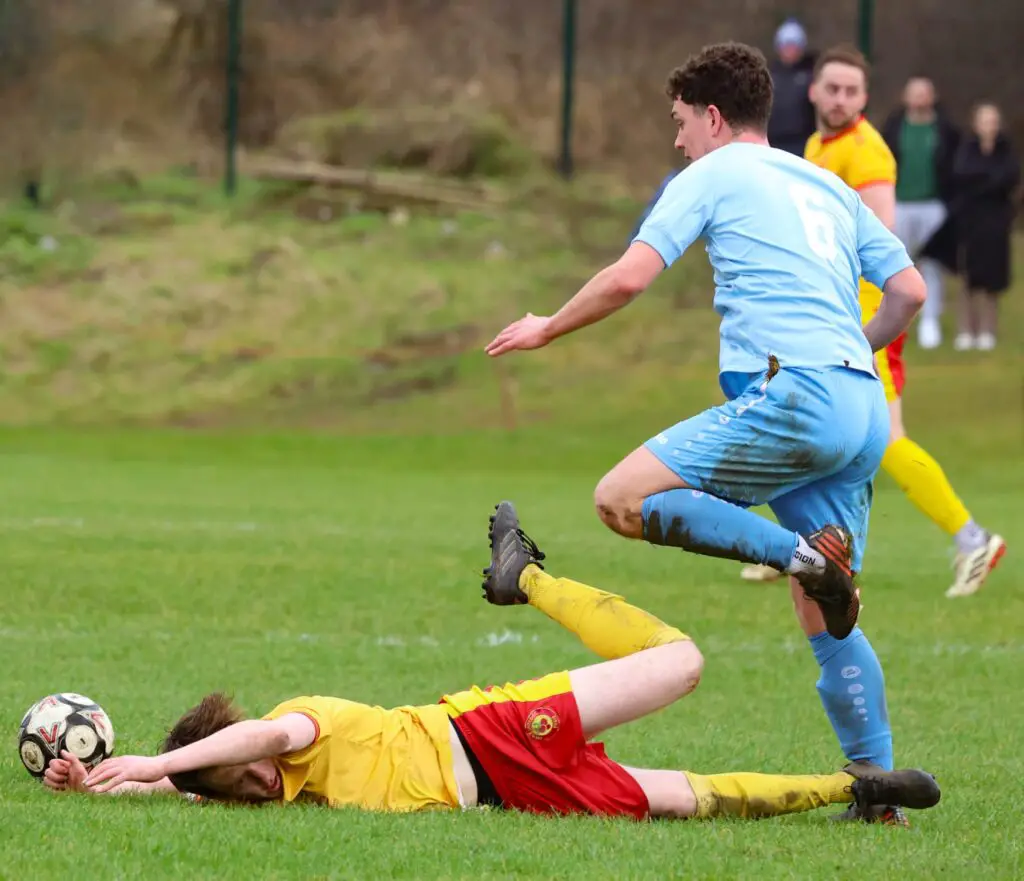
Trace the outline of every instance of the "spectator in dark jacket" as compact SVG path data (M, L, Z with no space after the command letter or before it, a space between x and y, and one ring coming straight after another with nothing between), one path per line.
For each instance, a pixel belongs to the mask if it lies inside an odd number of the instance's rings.
M960 328L953 347L960 351L971 349L990 350L996 346L998 296L1009 287L1011 279L1011 236L1016 190L1020 177L1020 163L1010 142L1002 131L1000 111L993 104L981 104L973 114L973 134L960 145L953 164L955 195L951 210L960 245L961 267L965 281L961 304Z
M809 90L813 77L815 57L807 51L807 38L804 28L794 19L789 19L780 26L776 33L774 41L776 57L770 64L774 93L772 110L768 126L768 140L772 146L802 157L808 139L816 128L814 108L809 99Z
M944 260L934 251L935 243L946 224L952 192L952 166L960 135L938 105L933 83L925 77L915 77L908 81L904 91L902 108L889 116L881 131L897 162L895 231L917 262L926 283L928 293L918 326L918 341L923 348L934 348L941 343L940 319L943 303L941 261L952 268L955 264L955 254L948 254Z

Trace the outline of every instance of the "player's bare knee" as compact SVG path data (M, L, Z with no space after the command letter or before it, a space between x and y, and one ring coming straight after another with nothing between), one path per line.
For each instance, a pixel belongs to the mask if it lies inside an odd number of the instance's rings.
M595 490L594 497L595 507L602 522L611 529L621 535L633 538L642 538L642 501L631 498L612 472L600 481Z
M702 653L692 640L684 640L670 644L673 654L671 665L678 682L678 696L683 697L694 691L699 684L703 672L704 660Z
M595 497L595 507L600 520L610 529L621 534L621 529L617 509L605 500Z
M615 484L612 473L608 473L600 480L594 491L594 504L600 519L610 528L614 529L618 511L619 495L616 491Z

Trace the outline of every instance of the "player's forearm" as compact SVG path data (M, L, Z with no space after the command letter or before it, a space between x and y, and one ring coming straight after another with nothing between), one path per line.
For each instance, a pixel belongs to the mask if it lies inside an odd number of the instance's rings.
M918 305L912 308L904 304L897 305L893 302L886 303L884 298L879 310L863 329L873 352L880 351L889 345L901 335L908 327L919 309Z
M864 327L864 332L873 351L879 351L890 344L906 330L924 303L927 291L919 272L910 266L887 281L884 287L882 302L876 314Z
M568 302L550 320L547 326L547 336L552 340L586 326L596 323L624 307L642 291L623 274L614 264L599 272Z
M158 781L150 782L126 781L100 794L105 795L121 795L167 793L180 794L174 784L165 776ZM97 794L94 790L87 786L81 780L67 784L66 790L84 794Z
M109 791L107 794L113 795L124 794L150 794L163 792L178 794L178 791L172 782L166 777L154 782L137 782L131 781L120 784Z
M204 739L161 755L161 770L165 776L216 766L242 764L276 756L288 751L289 745L288 735L269 722L261 720L247 720L229 726Z

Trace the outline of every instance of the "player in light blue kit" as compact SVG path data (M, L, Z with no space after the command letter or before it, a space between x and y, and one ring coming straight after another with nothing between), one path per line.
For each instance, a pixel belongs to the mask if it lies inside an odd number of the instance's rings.
M555 316L528 315L505 329L486 348L491 356L541 347L561 336L602 319L628 304L695 241L703 237L715 277L714 307L721 317L720 383L728 402L667 429L626 457L599 484L594 497L601 520L621 535L707 555L769 565L790 573L795 608L822 672L816 687L847 757L893 768L892 744L881 668L871 645L856 624L860 603L853 580L863 556L874 476L888 442L888 409L871 356L905 330L925 299L925 285L902 244L839 178L799 158L769 147L765 134L772 98L771 80L762 53L739 43L709 46L671 74L667 89L677 130L675 145L693 162L670 182L623 257L593 277ZM857 295L860 275L886 292L877 315L862 329ZM853 810L846 818L905 824L898 810L883 810L869 815ZM779 522L773 523L746 508L769 503Z

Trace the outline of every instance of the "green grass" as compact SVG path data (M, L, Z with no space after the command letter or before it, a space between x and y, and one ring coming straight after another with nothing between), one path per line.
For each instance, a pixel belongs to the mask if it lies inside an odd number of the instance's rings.
M418 211L402 225L381 214L347 212L342 198L328 192L285 190L248 181L235 202L226 201L211 182L170 174L131 182L112 180L71 194L50 212L0 211L0 226L10 233L0 253L0 347L7 367L0 379L0 405L6 424L162 424L324 426L373 431L409 427L409 405L419 413L432 396L407 390L419 381L438 382L457 415L451 425L476 428L488 421L473 417L495 377L478 353L491 334L526 309L554 309L602 262L621 250L640 205L610 196L608 185L583 182L573 188L548 180L517 188L501 212L442 216ZM626 357L672 357L675 364L706 360L711 344L678 358L678 337L666 330L644 335L636 328L626 335L598 333L574 366L562 357L556 366L562 386L600 383L610 370L599 348L614 341ZM708 271L698 254L648 297L637 313L653 328L680 297L707 300ZM526 395L545 392L543 371L528 363L508 370ZM440 347L416 343L426 335L462 328L458 342ZM379 354L397 356L398 365L382 364Z
M640 204L616 192L614 182L584 178L570 186L543 177L517 186L496 184L509 197L502 210L446 216L417 211L403 224L376 213L349 213L337 193L270 186L246 179L235 201L226 200L213 183L179 172L139 180L114 177L71 192L49 212L0 211L0 346L6 367L0 378L0 407L5 425L163 425L339 429L350 433L419 432L424 423L450 431L542 423L580 412L578 400L600 401L583 415L604 420L623 410L678 413L678 386L698 383L701 395L714 392L718 318L711 309L711 278L702 249L694 248L624 314L535 356L489 363L479 352L497 330L527 311L555 311L591 273L619 255ZM942 369L959 392L981 371L1017 371L1024 367L1024 288L1005 297L1000 355L955 357L947 351L914 355L911 371ZM506 391L504 409L497 404L499 387Z
M13 739L24 708L52 690L79 690L102 702L118 728L118 751L153 750L176 715L210 689L228 689L254 715L297 693L321 692L381 703L433 702L446 689L540 674L592 660L573 638L530 609L493 609L479 599L478 570L485 562L484 520L496 499L513 497L558 571L617 591L693 634L707 655L706 675L697 693L669 711L606 736L612 754L634 764L698 770L828 771L843 760L815 694L816 666L793 620L786 589L743 584L735 565L627 543L602 528L591 508L593 484L622 455L663 427L720 399L715 374L716 328L703 256L695 252L622 316L539 353L493 364L478 351L488 334L521 311L554 309L620 245L638 206L571 189L528 194L504 216L414 217L406 227L366 214L311 223L286 210L266 211L267 190L251 186L230 206L201 182L173 175L80 195L51 214L8 213L0 283L0 411L8 428L0 432L0 557L5 561L0 626L0 877L60 878L84 866L107 877L723 877L1020 877L1024 709L1019 699L1024 593L1016 556L1023 544L1020 388L1024 290L1007 295L998 353L909 352L906 424L945 467L977 519L1005 534L1012 551L983 593L966 601L947 602L949 541L880 476L864 579L864 625L885 663L898 760L934 770L946 790L943 801L910 831L829 826L821 813L773 821L635 825L586 819L554 821L495 813L391 817L302 808L194 809L170 799L88 799L47 794L20 768ZM475 327L468 348L411 357L396 369L370 367L370 352L404 353L398 338L464 325ZM394 394L396 384L448 372L453 379L430 393ZM168 425L219 427L215 434L143 427ZM58 248L37 248L51 234Z
M0 595L0 696L6 745L0 757L0 877L58 878L84 866L117 877L596 877L1020 877L1024 709L1019 697L1024 595L1015 552L1024 544L1018 489L1024 481L1017 416L986 412L1003 391L997 372L980 370L970 398L957 389L956 420L940 415L951 399L949 372L921 371L908 401L908 418L949 470L978 519L1004 532L1012 552L981 595L955 603L942 597L949 580L947 539L913 510L885 477L880 478L865 580L866 609L861 620L885 663L898 760L934 770L946 790L938 808L915 816L913 830L829 826L824 812L770 821L634 825L589 819L549 820L491 813L394 817L295 807L254 809L194 808L170 799L94 799L47 794L19 766L13 738L21 712L39 696L57 690L80 690L101 702L115 720L119 752L153 750L169 722L208 690L226 688L254 715L297 693L320 692L380 703L432 702L444 690L535 675L593 660L573 638L530 608L496 609L480 601L477 570L486 562L485 519L494 500L513 496L554 569L619 592L691 633L705 650L706 674L698 692L674 708L606 736L612 754L634 764L699 770L828 771L842 759L814 691L816 667L792 617L785 587L753 587L737 580L738 566L624 542L602 528L590 507L591 488L603 470L670 415L667 402L631 419L592 419L590 427L469 433L447 437L347 437L282 435L8 431L1 435L0 540L6 587ZM707 384L695 383L676 401L676 415L714 399Z

